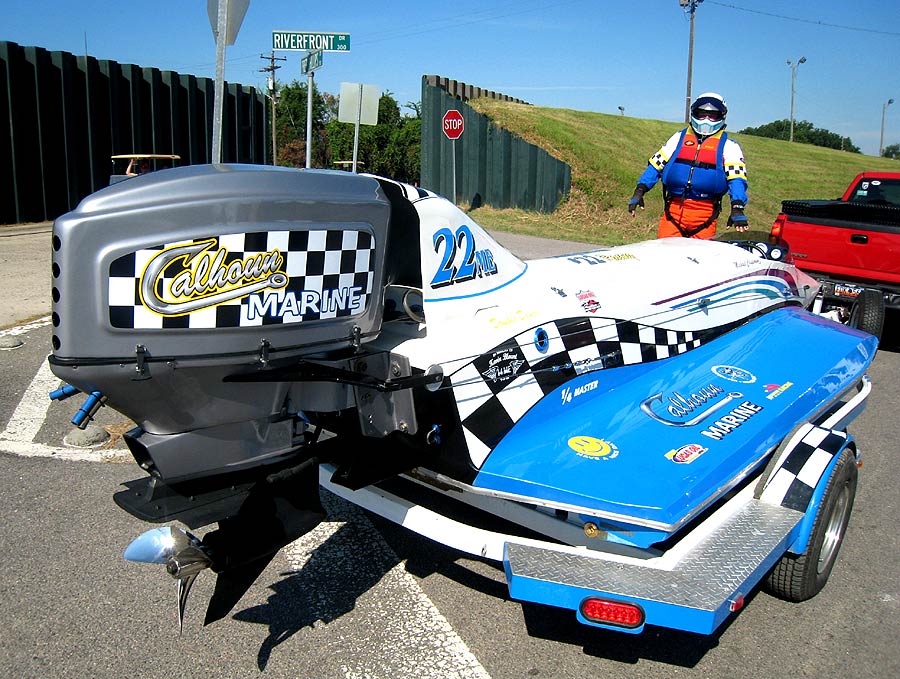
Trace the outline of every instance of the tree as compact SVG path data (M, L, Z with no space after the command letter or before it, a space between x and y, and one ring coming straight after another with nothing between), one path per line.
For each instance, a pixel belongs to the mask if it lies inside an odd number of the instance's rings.
M883 148L881 156L883 157L894 159L900 159L900 144L892 144Z
M305 167L306 155L307 89L307 84L295 80L289 85L281 86L279 101L276 111L276 133L279 150L278 155L279 164L287 166ZM314 137L312 166L327 167L327 150L324 144L318 143L328 121L336 117L336 98L327 93L321 93L313 86L313 108L312 125Z
M399 105L390 92L384 92L379 100L378 124L374 125L361 125L359 135L358 162L365 171L409 183L418 182L420 173L420 155L421 119L401 116ZM351 160L353 153L354 125L347 123L342 123L334 119L326 125L330 153L333 160Z
M793 137L795 142L804 143L856 153L860 153L860 148L853 144L849 137L843 137L837 134L821 128L815 128L812 122L805 121L794 121ZM791 124L789 119L782 119L756 127L749 127L742 129L740 133L755 136L786 140L790 140L790 132Z

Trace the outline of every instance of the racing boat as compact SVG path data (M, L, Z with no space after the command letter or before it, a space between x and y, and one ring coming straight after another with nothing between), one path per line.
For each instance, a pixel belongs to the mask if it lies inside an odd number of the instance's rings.
M871 387L865 372L876 352L876 338L812 313L819 293L817 282L793 266L783 244L664 239L527 262L512 255L454 204L431 192L374 176L257 166L217 165L176 168L134 178L93 194L53 226L53 372L67 384L51 396L88 395L73 421L84 427L101 405L112 407L137 423L125 441L144 474L114 496L119 507L150 523L180 522L196 534L167 524L134 539L124 557L164 565L178 583L179 621L193 580L206 568L218 574L205 622L225 617L278 550L323 520L320 487L454 548L503 563L513 598L572 609L583 623L639 633L646 623L711 634L761 580L779 597L808 599L825 586L847 526L855 492L859 451L846 426L862 410Z

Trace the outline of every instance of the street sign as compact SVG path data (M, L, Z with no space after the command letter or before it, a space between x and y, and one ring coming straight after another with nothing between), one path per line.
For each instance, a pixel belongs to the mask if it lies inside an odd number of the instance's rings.
M323 66L323 50L317 50L317 51L311 52L306 56L301 59L301 70L302 74L306 75Z
M288 31L273 31L273 50L302 51L312 51L321 50L325 52L350 52L350 33Z
M446 112L443 117L442 122L443 131L447 138L452 140L456 140L463 134L464 128L464 120L459 111L452 109Z
M227 0L226 7L225 46L230 46L234 44L239 30L249 5L250 0ZM218 32L218 15L220 0L207 0L207 8L210 24L215 38Z

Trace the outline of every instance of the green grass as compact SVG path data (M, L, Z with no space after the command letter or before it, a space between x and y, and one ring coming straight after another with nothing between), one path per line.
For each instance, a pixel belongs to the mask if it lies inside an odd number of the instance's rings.
M543 148L572 167L572 189L568 200L550 215L511 209L499 210L488 206L472 211L473 218L485 228L560 239L613 245L654 238L663 206L659 184L645 197L646 209L633 218L628 215L626 207L638 177L645 168L648 159L672 133L682 128L682 124L597 113L531 106L485 99L468 102L500 125ZM759 137L733 134L733 138L741 144L747 161L750 200L746 211L752 228L767 231L780 210L781 201L786 199L835 198L841 195L853 177L861 171L900 170L900 164L893 160ZM720 219L719 232L724 230L724 219Z

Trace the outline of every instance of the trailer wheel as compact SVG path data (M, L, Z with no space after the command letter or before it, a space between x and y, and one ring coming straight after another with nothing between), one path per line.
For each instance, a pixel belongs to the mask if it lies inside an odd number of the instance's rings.
M776 564L765 581L765 589L778 597L795 602L807 600L814 596L825 586L833 567L844 536L851 512L856 490L858 473L855 457L852 451L845 449L841 453L837 463L827 483L826 489L815 518L807 551L800 555L785 554Z
M866 288L856 298L852 306L849 323L851 326L873 335L880 339L883 327L885 315L884 295L878 290Z

